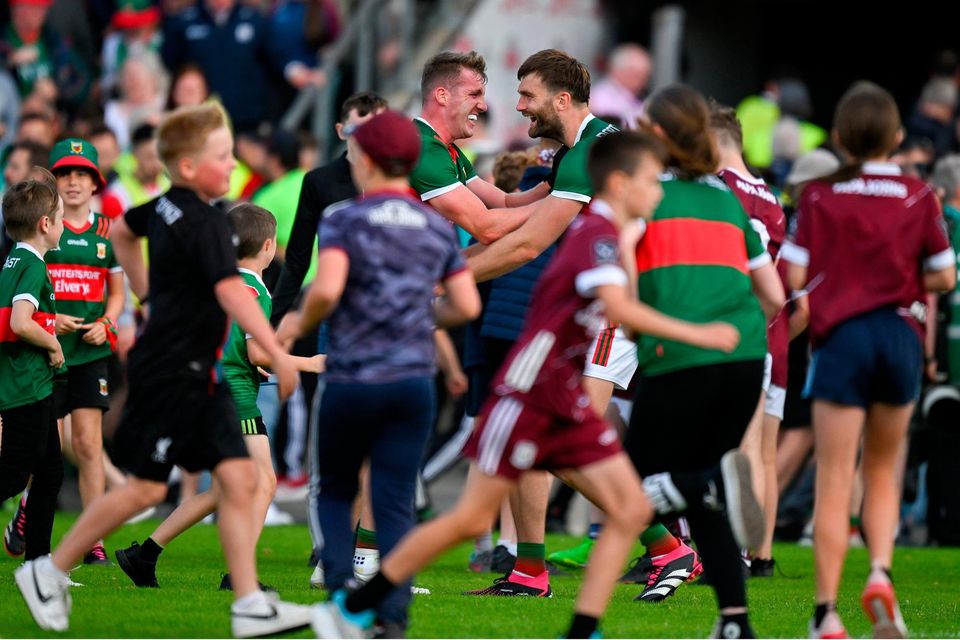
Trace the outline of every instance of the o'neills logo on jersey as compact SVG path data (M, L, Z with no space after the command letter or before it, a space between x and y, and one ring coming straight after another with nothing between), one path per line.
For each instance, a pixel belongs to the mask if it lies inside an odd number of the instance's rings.
M103 302L107 268L78 265L55 265L48 265L48 270L54 289L55 296L57 300L94 302Z
M904 184L895 180L885 179L870 179L858 178L847 182L839 183L834 184L832 189L835 194L846 194L905 199L908 195L908 187Z
M758 187L743 180L737 179L736 184L737 188L746 193L754 196L775 205L779 204L775 196L770 191L765 188Z

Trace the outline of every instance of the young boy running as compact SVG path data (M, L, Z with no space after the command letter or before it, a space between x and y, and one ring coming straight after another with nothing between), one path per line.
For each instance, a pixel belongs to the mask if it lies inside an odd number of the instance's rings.
M587 638L595 631L630 547L652 514L635 471L620 447L616 432L593 411L581 379L589 337L608 321L711 348L734 349L739 334L726 324L698 325L676 321L635 302L626 287L627 277L619 260L618 239L619 229L631 219L651 215L662 193L658 177L662 167L660 147L647 136L631 133L616 133L597 139L590 153L589 168L596 195L589 209L575 220L537 287L524 331L493 382L493 394L479 415L467 451L473 461L464 494L454 510L422 526L403 539L394 552L385 556L379 573L356 592L338 591L315 611L314 628L320 638L359 637L372 621L372 608L412 574L450 546L484 532L496 515L501 502L524 472L536 468L562 471L562 476L610 515L593 551L593 561L588 565L568 637Z
M224 110L216 103L177 110L165 119L159 130L160 152L174 185L167 194L127 213L113 228L114 247L137 297L149 305L147 323L129 358L129 396L115 439L121 463L132 475L129 483L91 502L52 555L27 562L16 571L18 586L35 620L44 630L67 630L71 605L66 574L96 541L118 528L128 517L164 499L168 475L175 463L191 471L211 469L222 489L217 517L222 546L233 581L235 599L231 608L232 634L238 637L252 637L300 627L309 622L309 609L273 599L257 588L252 500L256 487L256 468L236 427L238 420L228 390L219 382L218 360L229 313L269 353L283 396L289 395L296 383L295 365L280 345L237 270L231 231L225 215L207 203L226 194L234 164L232 137ZM150 260L149 285L139 238L149 239Z
M266 428L257 404L257 396L261 377L257 366L270 366L270 357L249 333L233 321L222 361L224 377L228 384L236 406L240 431L257 468L258 481L254 501L254 541L258 540L276 487L276 480ZM271 263L276 252L276 220L268 210L252 204L241 204L231 209L227 215L238 238L237 253L239 270L245 285L268 319L272 311L271 297L262 279L263 270ZM134 541L133 546L116 551L117 563L138 587L157 587L156 564L159 555L173 539L216 510L221 491L215 479L212 488L185 501L140 545ZM320 373L326 356L318 355L311 358L294 357L298 370ZM230 575L226 574L221 583L221 589L232 589Z
M116 344L117 333L115 323L124 305L124 277L114 255L110 234L111 220L91 209L91 199L105 188L105 180L99 171L97 151L91 143L81 139L69 138L56 143L50 157L50 168L57 180L57 187L64 204L64 231L59 247L47 256L48 271L54 286L57 306L57 332L66 358L67 372L65 380L56 382L54 389L55 411L59 421L70 417L71 442L79 475L80 496L84 507L105 493L102 426L103 414L109 409L108 360ZM102 541L97 541L84 557L84 564L109 564Z
M4 262L0 277L0 383L0 502L22 492L32 476L33 491L26 507L25 547L26 559L31 560L49 552L57 496L62 483L63 468L52 395L54 371L65 363L62 349L55 335L55 305L53 288L44 263L44 255L58 245L62 231L62 204L54 184L28 180L11 186L3 197L4 220L7 231L16 244Z

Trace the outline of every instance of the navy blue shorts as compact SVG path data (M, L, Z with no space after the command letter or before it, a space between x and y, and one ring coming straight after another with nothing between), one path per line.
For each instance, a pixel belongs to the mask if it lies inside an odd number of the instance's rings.
M874 403L903 405L916 401L919 394L923 362L921 338L909 323L892 309L884 308L855 317L836 327L819 349L813 352L804 396L839 404L865 408Z

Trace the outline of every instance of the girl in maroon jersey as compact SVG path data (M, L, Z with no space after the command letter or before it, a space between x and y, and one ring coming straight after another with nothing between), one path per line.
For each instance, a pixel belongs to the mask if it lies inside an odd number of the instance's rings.
M814 539L816 578L816 612L810 626L811 637L830 638L848 637L835 607L848 540L848 506L856 461L862 438L862 464L865 493L862 521L871 558L871 570L861 602L874 627L874 637L906 637L890 576L900 497L896 466L919 389L922 365L922 337L926 291L951 291L955 283L955 259L945 233L939 205L931 189L917 179L901 176L898 168L886 160L900 142L900 119L893 97L877 85L862 83L851 88L839 102L834 123L834 140L849 162L833 175L809 184L801 197L796 235L785 244L781 255L790 263L788 277L792 289L809 291L812 357L806 391L813 399L813 422L818 463L814 518Z

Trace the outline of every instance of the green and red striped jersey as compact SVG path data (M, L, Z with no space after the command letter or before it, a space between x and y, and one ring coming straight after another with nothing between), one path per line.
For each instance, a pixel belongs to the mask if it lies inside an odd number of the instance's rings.
M766 321L758 301L753 292L750 271L770 262L770 257L738 200L718 177L707 176L691 181L668 176L663 182L664 196L637 247L638 292L641 301L670 316L697 323L724 321L736 326L741 335L738 347L730 354L644 335L638 336L638 356L641 370L648 376L699 366L764 358L766 353Z
M102 214L91 212L84 226L75 229L65 220L59 249L51 250L46 256L47 268L54 287L58 312L83 318L84 323L93 322L105 314L108 273L122 271L117 263L109 237L111 220ZM83 341L83 331L59 336L68 367L89 362L110 356L110 344L92 345Z
M18 301L29 301L34 307L33 319L51 335L55 334L55 317L56 311L53 288L42 256L33 246L21 242L16 245L5 261L0 276L0 410L32 404L52 394L53 369L49 366L48 353L43 349L24 342L11 329L11 316L13 304Z

